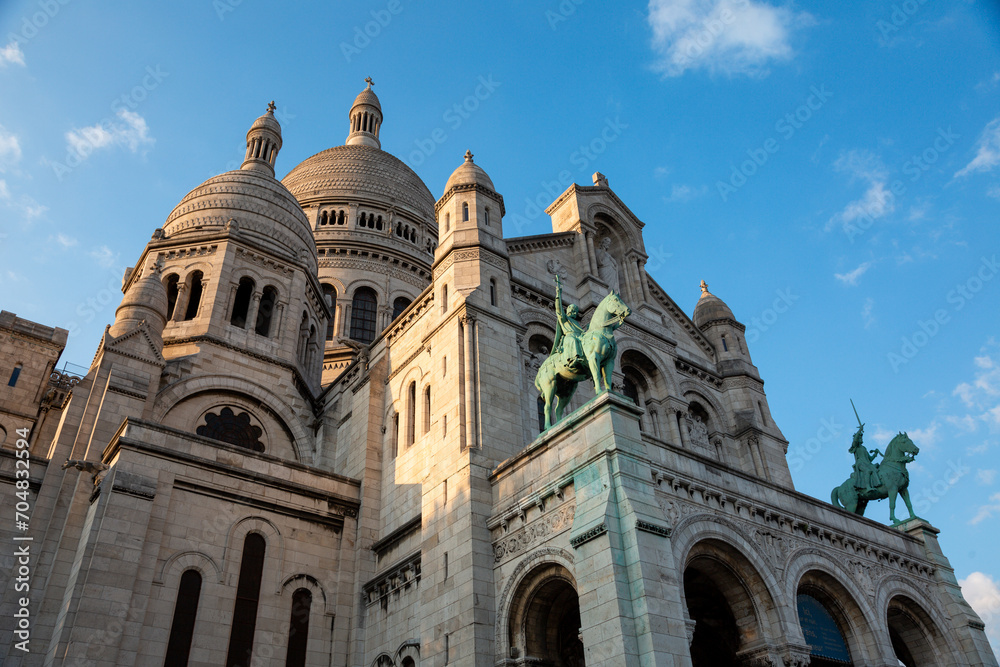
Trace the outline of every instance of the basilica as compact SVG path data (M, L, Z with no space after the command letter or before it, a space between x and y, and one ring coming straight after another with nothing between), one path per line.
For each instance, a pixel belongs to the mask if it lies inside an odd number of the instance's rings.
M694 313L685 313L646 270L642 222L598 172L590 184L572 184L548 206L551 234L504 236L505 199L470 151L435 193L403 162L380 148L384 112L370 80L349 108L346 142L312 155L277 181L274 170L284 141L273 103L248 128L243 166L198 184L157 226L123 278L123 296L87 370L77 375L57 370L67 331L0 313L0 580L0 664L57 666L574 667L650 665L766 667L996 665L981 620L964 599L932 524L917 518L889 527L795 491L786 458L788 444L770 412L762 378L735 313L703 283ZM563 304L584 329L603 326L608 295L620 303L606 388L583 381L560 415L550 413L535 384L566 323Z

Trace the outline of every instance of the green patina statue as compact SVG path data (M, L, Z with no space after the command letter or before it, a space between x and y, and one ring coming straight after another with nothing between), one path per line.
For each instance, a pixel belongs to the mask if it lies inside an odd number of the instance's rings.
M610 389L617 349L614 332L632 312L615 291L610 293L598 305L587 330L580 323L579 309L574 303L563 309L560 278L557 274L555 306L557 319L557 328L553 348L550 354L541 365L536 375L535 384L544 402L545 429L549 428L561 419L565 408L569 403L578 383L589 376L593 380L597 396Z
M831 492L831 503L862 516L869 501L889 498L890 518L893 524L901 523L895 517L895 507L897 495L901 496L909 512L909 519L917 518L913 511L908 491L909 477L906 464L913 461L919 450L905 432L899 432L890 442L880 463L874 463L874 459L882 453L877 449L867 450L863 444L863 425L858 418L859 427L855 434L849 451L855 459L851 477Z

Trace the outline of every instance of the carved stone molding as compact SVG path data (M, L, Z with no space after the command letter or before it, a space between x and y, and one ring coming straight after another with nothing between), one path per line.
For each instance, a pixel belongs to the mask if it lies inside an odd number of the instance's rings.
M493 543L494 561L500 563L527 550L532 544L539 542L570 528L572 524L576 506L570 505L564 505L558 509L546 514L509 535Z
M574 549L578 548L583 544L602 535L608 531L607 525L604 522L596 526L575 537L571 538L570 543Z

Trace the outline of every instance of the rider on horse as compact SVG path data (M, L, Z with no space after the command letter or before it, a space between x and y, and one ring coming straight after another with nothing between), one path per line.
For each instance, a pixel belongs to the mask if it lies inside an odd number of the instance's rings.
M563 355L566 365L572 368L586 368L586 359L581 345L580 336L585 332L579 321L581 317L578 306L571 303L564 311L561 296L561 283L558 275L556 275L556 293L555 304L558 326L555 336L554 345L554 351Z
M860 490L875 490L882 484L879 474L877 464L873 463L874 458L881 453L878 449L867 451L863 445L863 423L855 433L849 452L855 456L854 473L854 487Z

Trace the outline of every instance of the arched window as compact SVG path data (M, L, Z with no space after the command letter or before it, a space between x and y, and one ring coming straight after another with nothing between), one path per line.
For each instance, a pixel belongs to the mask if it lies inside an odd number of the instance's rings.
M484 224L488 227L490 223L490 219L489 214L490 210L487 206L484 211Z
M636 405L640 405L639 394L639 390L637 384L629 376L625 376L623 382L623 395L633 401Z
M321 215L320 224L323 225L327 225L328 223L328 213L324 210Z
M811 665L818 667L831 667L835 665L852 665L851 656L842 632L835 618L820 600L809 594L800 592L797 596L797 610L803 635L811 650Z
M415 667L415 662L412 657L406 656L401 663L401 667Z
M468 203L463 203L463 221L469 221L470 218L469 207Z
M203 288L203 273L200 271L196 271L191 274L189 290L190 288L190 293L189 300L184 319L186 321L192 320L198 315Z
M431 426L431 389L430 385L426 385L424 393L423 430L424 434L429 433Z
M269 336L272 318L277 299L277 290L272 286L268 286L264 288L258 307L255 329L256 334L266 337Z
M489 288L490 302L491 306L496 306L497 302L496 285L495 279L490 279L489 284Z
M544 414L545 408L545 402L541 395L537 399L537 410L538 428L539 432L545 431L545 418Z
M382 217L383 216L379 215L376 220L375 226L376 230L381 231L383 228L383 222Z
M407 398L407 407L406 444L408 447L415 443L415 426L416 416L415 412L416 404L416 384L413 380L408 387Z
M304 311L302 315L298 332L297 347L297 357L300 363L304 363L306 357L310 323L307 312Z
M245 537L244 543L230 638L225 667L247 667L251 660L263 569L266 544L263 537L256 533L250 533Z
M400 436L399 413L394 413L393 418L392 452L392 458L395 459L398 453L398 448Z
M448 287L446 283L442 289L442 301L441 310L442 314L447 312L448 308Z
M444 224L444 232L446 233L450 231L450 213L446 213L445 215Z
M179 292L178 284L179 282L179 276L176 274L172 274L166 278L166 286L168 305L167 319L168 321L172 320Z
M323 283L322 287L324 298L332 313L327 327L326 338L327 341L332 341L335 333L334 328L335 326L336 312L337 290L334 286Z
M368 287L361 287L356 290L352 301L351 324L350 338L365 344L372 342L376 334L377 296L374 290Z
M725 335L721 335L721 340L723 345L724 351L728 351L728 346Z
M19 363L13 368L8 384L11 387L15 387L22 369L22 364Z
M397 297L393 303L392 319L394 320L412 303L411 300L405 297Z
M309 618L312 600L312 594L308 589L300 588L293 593L292 600L291 616L289 626L289 636L285 667L304 667L306 663L306 655L308 635Z
M345 211L341 210L338 215L337 220L337 224L340 225L344 225L345 223Z
M197 570L189 569L181 575L165 658L164 667L186 667L188 663L199 599L202 582L202 577Z
M251 301L255 286L254 281L248 277L244 277L240 279L236 293L230 323L234 326L241 328L246 328L246 322Z

